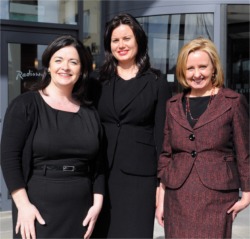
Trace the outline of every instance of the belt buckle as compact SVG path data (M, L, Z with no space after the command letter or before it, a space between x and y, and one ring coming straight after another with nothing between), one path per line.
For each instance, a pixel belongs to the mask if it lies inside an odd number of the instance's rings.
M71 172L75 171L75 166L63 166L63 171L71 171Z

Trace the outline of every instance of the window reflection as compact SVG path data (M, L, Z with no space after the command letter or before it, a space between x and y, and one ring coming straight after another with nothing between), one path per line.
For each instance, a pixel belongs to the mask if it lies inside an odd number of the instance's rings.
M149 54L152 67L159 69L166 75L166 79L172 84L173 92L177 92L181 89L178 89L179 85L180 84L176 84L175 75L175 68L176 62L180 48L187 42L199 36L203 36L213 40L214 36L213 35L214 28L213 19L213 14L209 13L205 13L201 14L177 14L169 15L153 16L137 18L137 19L141 24L146 32L148 39Z
M93 62L93 67L94 69L100 66L102 62L101 61L100 49L102 36L101 33L101 27L103 27L103 24L101 24L101 4L102 0L97 0L93 1L83 1L83 35L84 37L83 42L86 47L88 47L93 57L94 63Z
M78 2L70 0L55 0L51 1L45 0L31 0L27 1L19 0L1 0L1 10L0 8L1 14L0 13L1 19L5 19L21 21L40 22L49 23L68 24L77 25L77 14Z
M42 65L41 60L43 52L46 47L45 45L25 44L19 44L9 43L8 46L8 102L9 102L20 94L25 92L29 86L35 82L42 77Z
M249 45L250 40L249 37L250 22L249 21L249 5L228 5L227 12L228 12L227 23L227 33L228 31L227 40L227 75L228 83L229 87L246 96L249 102L249 93L250 83L249 74L250 70Z

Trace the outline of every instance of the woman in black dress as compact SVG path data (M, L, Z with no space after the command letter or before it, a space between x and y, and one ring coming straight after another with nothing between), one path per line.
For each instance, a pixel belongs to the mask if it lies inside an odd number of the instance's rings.
M126 14L122 14L113 18L106 26L104 40L105 53L106 55L105 62L100 71L101 95L97 105L101 120L105 130L105 134L107 142L107 154L109 165L109 170L107 186L107 195L104 201L104 206L99 218L94 232L93 237L124 238L153 238L154 217L156 201L157 178L156 177L157 159L160 152L163 138L163 130L165 115L165 107L166 101L171 95L169 87L167 82L159 72L151 68L147 51L147 38L143 30L137 20L130 15Z
M1 156L3 174L13 200L13 238L89 238L91 234L102 205L104 189L104 181L102 161L100 152L102 137L102 132L98 114L84 97L85 81L91 69L91 57L81 42L70 36L61 36L53 41L46 49L42 57L42 62L45 69L42 81L33 86L33 90L18 96L8 107L3 125Z

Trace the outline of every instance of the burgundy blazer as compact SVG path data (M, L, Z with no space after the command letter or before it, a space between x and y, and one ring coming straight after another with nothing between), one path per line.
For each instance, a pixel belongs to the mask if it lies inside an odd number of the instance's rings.
M240 188L243 191L250 191L250 180L249 141L249 111L248 104L245 97L229 89L221 88L207 109L199 119L194 127L192 128L186 118L183 108L182 101L183 93L175 95L167 102L164 135L163 151L160 157L158 165L158 176L163 184L167 187L174 189L181 187L184 183L193 167L195 167L202 182L206 187L216 190L228 190Z

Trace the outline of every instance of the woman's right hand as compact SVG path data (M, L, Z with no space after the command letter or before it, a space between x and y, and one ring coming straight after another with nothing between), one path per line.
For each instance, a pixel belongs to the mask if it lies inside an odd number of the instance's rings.
M13 199L16 205L18 210L17 223L15 229L15 233L17 234L20 230L20 233L22 237L22 239L36 239L35 224L35 220L36 220L42 225L46 224L45 223L44 219L42 217L36 207L32 204L30 202L28 198L26 190L23 188L15 191L12 194Z
M161 182L157 192L157 204L155 214L155 216L160 226L164 227L164 201L165 191L165 187Z

